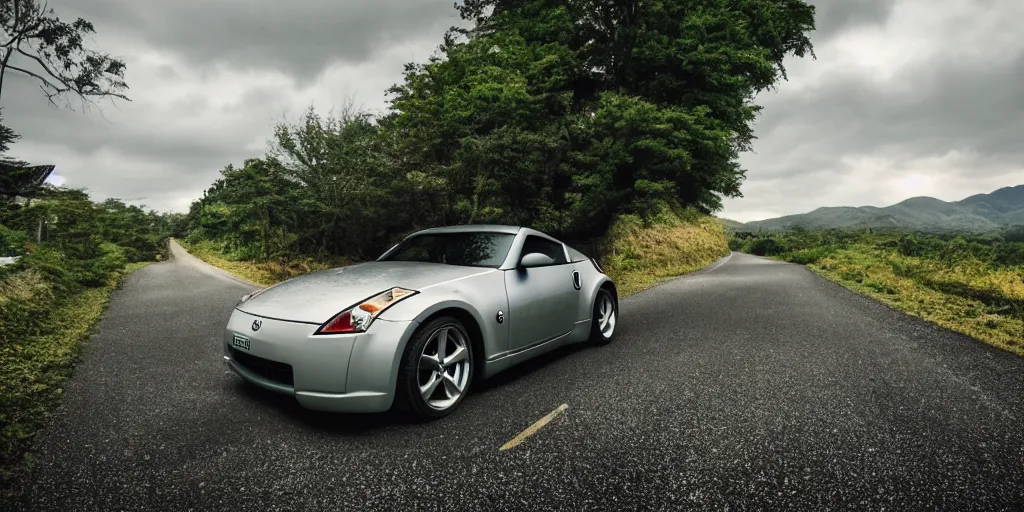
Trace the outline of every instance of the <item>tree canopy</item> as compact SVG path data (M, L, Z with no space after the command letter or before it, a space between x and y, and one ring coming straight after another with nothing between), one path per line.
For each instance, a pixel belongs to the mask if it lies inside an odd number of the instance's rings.
M352 113L325 121L312 112L294 126L278 126L275 149L261 165L266 173L277 173L291 185L278 190L298 195L284 209L302 229L296 230L302 246L357 258L368 255L418 227L464 223L505 223L531 226L568 239L587 239L603 235L614 216L629 213L648 219L667 209L694 207L707 213L721 209L722 197L738 197L745 174L737 157L752 146L757 94L785 80L785 57L814 55L808 34L814 27L814 8L801 0L468 0L457 7L473 28L450 30L436 56L425 63L406 65L403 81L389 89L391 112L378 118ZM202 212L223 207L221 181L193 209L190 225L209 234L213 226ZM256 217L241 213L244 201L236 197L238 215L252 223Z
M53 103L56 98L70 94L85 100L107 97L115 97L128 101L125 91L129 88L124 80L125 62L107 54L87 47L84 38L96 32L92 24L80 18L70 23L62 22L52 9L36 0L0 0L0 25L3 31L3 38L0 42L0 94L2 94L3 80L7 72L19 73L35 80L49 101Z

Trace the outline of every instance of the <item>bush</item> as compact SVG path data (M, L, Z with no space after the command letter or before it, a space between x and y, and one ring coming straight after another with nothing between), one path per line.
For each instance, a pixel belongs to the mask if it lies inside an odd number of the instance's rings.
M50 247L42 246L35 249L19 261L19 265L23 268L32 269L40 273L50 283L54 286L56 294L65 294L77 288L77 284L69 268L71 264L64 253Z
M55 298L54 290L44 274L34 269L28 269L0 278L0 349L20 343L26 338L38 334L42 328L47 314Z
M786 247L779 241L774 238L755 238L747 246L746 252L754 255L763 256L775 256L786 252Z
M24 232L10 229L0 224L0 257L13 256L23 255L25 251L25 246L28 240L28 235Z
M74 265L72 273L73 278L78 284L91 287L103 285L117 271L123 268L128 262L123 249L119 246L109 242L100 243L100 255L95 258L79 261Z
M897 246L897 250L901 255L908 256L920 256L924 253L925 249L918 241L914 235L904 235L900 237Z
M835 253L835 249L831 247L818 247L817 248L798 250L785 255L785 260L795 263L804 265L813 264L824 258L831 256Z

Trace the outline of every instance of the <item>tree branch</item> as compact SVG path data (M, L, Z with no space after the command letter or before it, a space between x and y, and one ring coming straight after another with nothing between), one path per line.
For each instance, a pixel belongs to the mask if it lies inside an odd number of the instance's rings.
M40 28L43 20L43 14L45 14L45 9L40 8L35 14L27 19L34 20L34 23L27 23L21 30L15 31L21 21L21 15L18 11L18 2L15 0L15 10L10 29L13 35L7 42L0 44L0 47L10 48L11 46L17 47L23 39L30 35L31 32Z
M68 86L67 80L53 72L43 60L39 57L26 52L20 48L14 49L19 53L37 62L46 73L66 87L69 91L72 88Z
M8 48L5 53L2 63L0 63L0 96L2 93L3 83L8 64L10 58L13 53L12 49Z
M5 18L3 25L4 31L9 37L0 46L0 93L2 93L3 79L8 68L40 81L40 86L50 103L55 105L54 98L69 92L74 93L85 102L94 103L93 98L106 96L130 101L129 97L119 92L128 88L123 79L124 63L108 55L90 50L82 46L82 35L94 32L92 25L81 19L71 24L61 22L54 14L45 1L41 4L35 0L1 0L5 6L2 14ZM11 66L10 61L15 52L36 63L41 69L32 72L24 66Z
M12 65L7 65L6 68L23 73L39 80L45 84L45 86L52 88L56 92L53 94L59 94L65 92L71 91L71 89L66 87L67 85L60 81L61 85L65 85L63 89L53 84L46 78L28 70Z

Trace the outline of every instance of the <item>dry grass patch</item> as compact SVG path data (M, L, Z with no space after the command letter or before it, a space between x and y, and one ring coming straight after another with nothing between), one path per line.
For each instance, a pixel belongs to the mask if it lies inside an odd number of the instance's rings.
M309 258L296 260L260 262L232 259L225 255L208 242L187 242L178 240L181 245L191 254L209 264L227 271L238 277L262 286L267 286L296 277L303 274L351 264L350 260L317 261Z
M607 254L604 264L606 272L616 283L620 296L629 296L660 282L700 269L729 254L726 232L721 223L712 217L689 214L684 216L666 215L646 227L636 218L626 216L618 220L612 227L607 238Z
M855 247L837 252L808 266L821 275L839 283L852 290L875 299L909 314L1015 353L1024 356L1024 278L1020 268L992 269L976 262L961 262L954 268L931 260L902 256L866 247Z

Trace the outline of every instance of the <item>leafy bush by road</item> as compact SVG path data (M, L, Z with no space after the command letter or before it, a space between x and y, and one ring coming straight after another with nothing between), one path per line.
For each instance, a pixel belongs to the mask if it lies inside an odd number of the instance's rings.
M43 191L27 206L0 202L0 256L17 256L17 264L0 267L0 500L23 467L24 455L33 437L62 393L63 382L71 372L80 347L104 309L111 291L123 275L161 257L172 217L160 215L114 200L94 204L82 191L49 188Z
M627 296L642 290L659 282L700 269L729 254L727 239L724 228L718 220L691 211L681 215L669 213L663 214L646 224L636 217L628 216L620 218L612 227L607 235L605 249L594 255L603 261L606 272L616 282L620 296Z
M621 297L628 296L665 280L703 268L730 253L724 228L715 218L692 211L678 212L667 211L646 222L635 216L622 216L611 228L605 237L572 244L578 249L598 259L609 276L615 280ZM265 261L246 259L247 253L233 253L226 247L210 241L180 241L188 251L206 262L256 284L267 286L309 272L349 264L352 260L276 259Z

